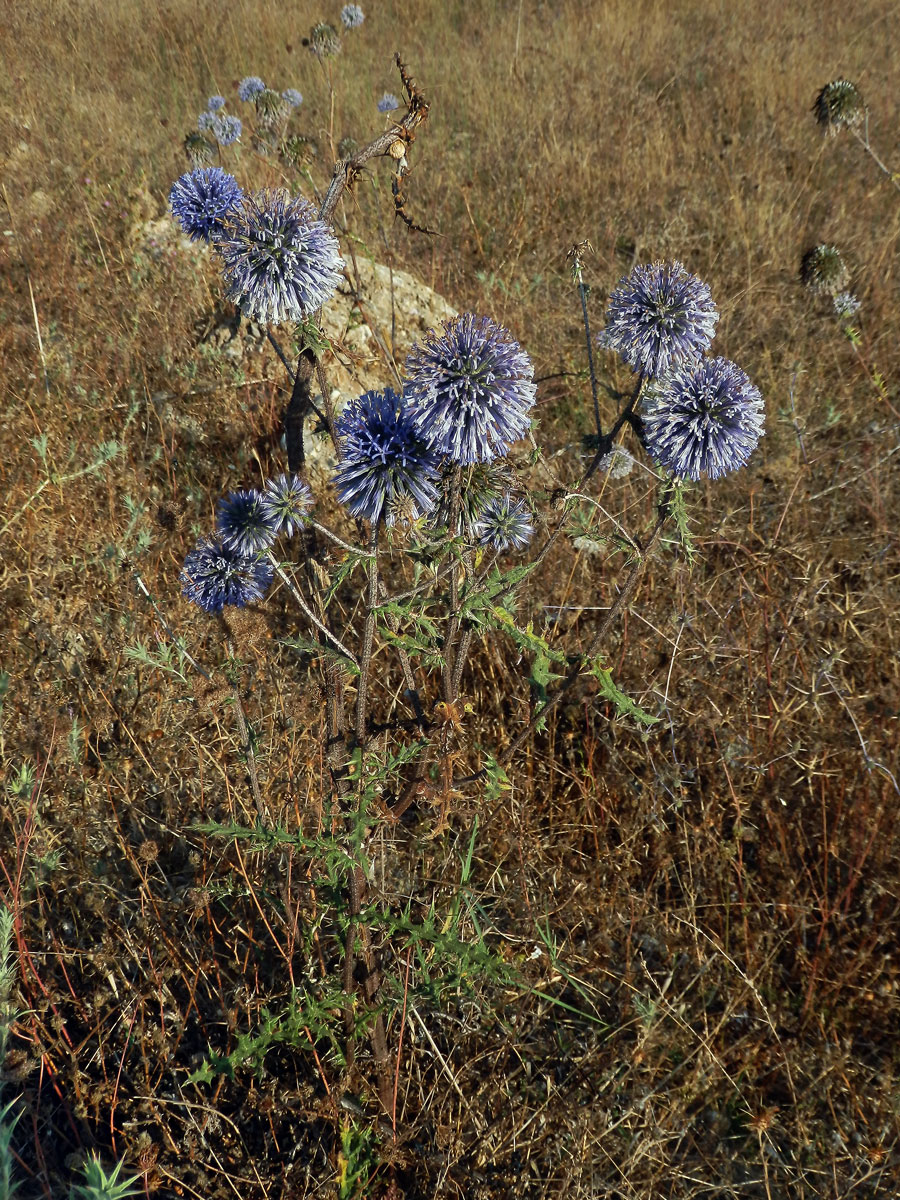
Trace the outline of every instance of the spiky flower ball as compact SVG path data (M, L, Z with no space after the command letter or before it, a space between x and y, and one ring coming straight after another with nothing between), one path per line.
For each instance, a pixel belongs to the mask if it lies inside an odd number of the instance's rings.
M377 110L381 113L388 113L400 107L400 101L394 94L385 92L377 104Z
M242 123L239 118L231 115L222 115L217 118L211 130L221 146L228 146L238 142L242 132Z
M212 162L216 154L215 144L198 131L192 131L185 137L183 145L188 159L195 170Z
M279 148L280 154L289 165L296 166L317 156L318 152L318 146L314 140L300 134L292 134L281 141Z
M202 133L212 132L218 119L216 112L207 110L199 114L197 120L197 130Z
M675 369L652 392L642 411L644 440L647 451L661 466L677 477L696 481L704 475L716 479L745 465L764 431L764 404L760 393L739 366L724 358L704 358Z
M813 294L834 296L845 289L849 280L849 272L840 252L835 245L821 244L806 252L801 263L801 278L804 284Z
M361 7L356 4L346 4L342 9L340 15L341 22L347 30L358 28L362 25L365 19L365 15Z
M813 108L818 123L826 134L835 136L841 129L857 127L865 118L865 106L859 91L853 83L844 79L837 79L825 85L817 96Z
M707 350L715 334L718 313L707 285L676 261L670 263L656 262L635 267L629 275L621 280L609 298L606 325L598 340L600 345L619 354L626 363L644 376L658 377L681 363L699 356Z
M180 577L183 595L209 613L221 612L226 605L242 607L263 597L271 584L274 570L269 563L255 555L246 555L227 546L218 538L205 538L187 555Z
M254 95L254 103L258 121L262 126L270 127L279 125L288 116L288 107L282 95L273 89L266 88Z
M522 500L514 500L508 492L486 505L475 527L476 536L480 544L491 547L498 551L503 552L511 548L522 549L530 542L534 532L533 517Z
M264 501L272 517L275 533L290 536L305 523L313 501L311 489L299 476L281 474L275 478L267 481L264 493Z
M628 476L633 469L635 460L629 451L623 445L615 444L609 452L600 459L598 470L607 475L611 479L617 480Z
M348 403L337 423L344 456L333 474L339 499L355 517L393 524L400 512L404 511L417 518L431 510L437 498L437 458L417 433L404 399L387 387L383 392L371 391Z
M173 215L191 239L218 243L226 233L226 226L234 215L243 197L242 190L233 176L218 167L201 167L181 176L173 185L170 191L169 199Z
M208 98L207 105L207 110L211 112L217 112L225 106L226 102L225 97L219 95L215 95Z
M480 463L461 469L452 463L445 464L442 470L439 501L429 516L429 526L450 529L456 536L471 534L479 518L488 505L510 489L511 475L505 460L499 459L490 463Z
M276 521L262 493L254 488L233 492L218 502L216 516L216 528L223 545L245 555L251 555L267 550L272 544L276 535Z
M300 321L323 305L336 291L342 266L337 239L306 200L277 189L262 191L243 200L229 225L228 235L216 243L224 263L223 272L228 297L247 316L265 323Z
M859 299L854 295L847 291L841 291L833 297L833 304L836 315L843 320L849 320L853 318L859 310L861 306Z
M303 97L299 90L292 88L287 88L281 94L283 101L291 108L298 108L303 102Z
M312 28L307 42L310 50L320 61L338 55L341 50L341 38L335 27L326 22L319 22Z
M463 465L490 461L507 453L512 444L528 433L536 392L531 359L506 329L486 318L469 313L444 323L443 336L432 330L410 352L406 365L408 380L405 391L417 432L437 453Z
M238 85L238 96L242 101L247 102L251 100L259 93L266 90L266 86L263 80L257 76L249 76L242 79Z

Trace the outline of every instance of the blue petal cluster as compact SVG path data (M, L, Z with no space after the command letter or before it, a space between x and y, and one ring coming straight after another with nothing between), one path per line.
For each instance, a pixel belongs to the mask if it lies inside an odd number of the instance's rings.
M400 101L394 94L385 92L377 104L377 110L382 113L388 113L400 107Z
M201 540L187 556L180 577L183 595L209 613L221 612L226 605L242 607L263 597L271 584L274 572L270 564L254 555L246 555L224 545L221 540L212 538Z
M220 145L225 146L231 145L238 141L242 132L242 123L239 118L229 115L217 117L212 129L213 133Z
M361 7L356 4L347 4L341 9L340 18L342 23L347 30L360 27L366 18Z
M171 188L169 199L174 217L193 240L201 240L219 242L223 236L243 197L242 190L234 177L218 167L203 167L182 175Z
M295 530L302 526L313 503L311 488L297 475L281 474L274 479L267 481L264 493L264 501L273 519L275 532L292 536Z
M263 80L257 76L250 76L242 79L238 85L238 95L241 100L246 102L251 100L260 92L266 90L266 86Z
M476 536L480 544L494 548L498 551L503 552L511 548L522 549L531 541L534 532L533 517L522 500L513 500L509 492L492 501L485 506L475 527Z
M857 297L848 291L842 291L833 296L833 304L835 312L842 319L848 320L854 316L860 309L861 303Z
M337 424L344 456L333 474L339 499L355 517L393 524L399 511L405 508L414 519L429 512L437 500L438 459L416 432L410 412L403 398L388 387L383 392L370 391L347 404Z
M707 350L714 336L718 314L707 285L686 271L680 262L666 263L657 262L636 267L629 275L621 280L609 298L606 327L598 337L599 345L617 352L634 370L654 379L684 362L698 357Z
M282 93L282 98L290 107L295 108L299 107L303 102L303 96L296 88L287 88Z
M268 550L277 535L276 521L262 493L255 489L234 491L217 503L216 528L224 546L244 555L252 555Z
M337 239L326 225L317 219L315 211L307 201L281 190L265 190L243 200L229 225L228 235L216 244L223 259L223 274L228 296L246 316L267 323L302 320L323 305L336 291L342 266Z
M226 102L225 98L220 95L215 95L208 98L207 106L207 110L211 112L217 112L225 106Z
M648 452L660 465L677 477L696 481L704 475L716 479L745 465L764 431L764 405L760 392L736 364L724 358L704 358L675 370L653 390L642 411L645 445Z
M536 391L531 360L507 330L485 317L465 314L445 324L443 337L431 330L420 345L414 346L406 362L408 378L406 393L418 434L437 452L464 466L505 456L512 444L528 432Z

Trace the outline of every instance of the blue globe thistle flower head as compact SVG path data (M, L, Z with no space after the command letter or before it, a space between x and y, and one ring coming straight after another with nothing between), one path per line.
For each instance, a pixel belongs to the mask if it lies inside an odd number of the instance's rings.
M197 121L197 130L202 133L213 131L219 118L215 112L207 110L199 114Z
M217 118L212 128L212 132L221 146L229 146L238 141L242 132L242 123L239 118L229 115L225 115Z
M275 533L290 536L305 523L310 509L313 503L313 497L309 485L296 475L291 476L281 474L275 478L267 481L263 496L264 502L273 520Z
M255 489L234 491L217 503L216 530L224 546L246 555L256 554L269 549L276 535L276 521L262 493Z
M249 76L242 79L238 85L238 96L242 101L247 102L253 99L258 93L266 90L266 86L263 80L257 76Z
M642 411L645 447L652 458L675 476L696 481L705 475L714 480L745 465L764 431L764 405L760 392L736 364L722 357L702 359L676 369L653 390Z
M857 297L848 291L842 291L833 296L833 304L836 315L843 320L849 320L861 309L861 303Z
M391 526L402 512L415 519L429 512L437 500L438 459L415 431L411 414L402 397L387 387L383 392L371 391L348 403L337 423L344 457L335 469L334 480L339 499L354 516L374 523L381 520Z
M533 517L523 500L514 500L508 492L491 501L485 506L475 527L475 531L478 542L482 545L489 546L498 551L503 552L511 548L522 549L531 541L534 532Z
M340 15L341 22L347 30L358 28L362 25L365 19L365 15L361 7L356 4L346 4L342 9Z
M464 466L505 456L512 444L528 433L536 392L531 359L506 329L487 318L468 313L445 323L442 337L432 330L411 350L406 363L408 379L405 391L418 433L437 452Z
M234 176L217 167L200 167L181 176L173 185L170 191L169 200L174 217L193 240L203 240L207 242L218 242L225 234L227 226L243 198L243 193Z
M207 110L211 112L217 112L225 106L226 102L225 98L220 95L215 95L208 98L207 105Z
M265 323L298 322L321 307L335 293L343 265L337 240L329 228L318 219L312 206L302 197L292 197L282 189L264 190L244 199L229 224L228 235L216 243L223 260L223 274L228 297L247 316Z
M598 470L614 481L628 476L634 467L635 460L629 451L620 444L615 444L610 451L601 458L598 464Z
M400 107L400 101L394 94L386 92L377 103L377 110L381 113L387 113L395 110Z
M255 555L246 555L225 545L218 538L205 538L187 555L180 577L183 595L209 613L218 613L227 605L243 607L252 602L262 599L271 584L274 572L271 564Z
M618 353L627 364L644 376L659 377L681 363L697 358L707 350L714 336L718 313L707 285L677 262L636 266L629 275L621 280L609 298L606 327L598 337L599 344Z
M303 96L296 88L286 88L281 94L283 100L292 108L296 108L303 104Z

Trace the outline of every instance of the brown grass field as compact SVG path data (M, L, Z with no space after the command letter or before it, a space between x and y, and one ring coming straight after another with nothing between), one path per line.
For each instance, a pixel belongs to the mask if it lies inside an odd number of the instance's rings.
M323 70L301 42L315 20L337 21L339 4L162 0L12 0L0 18L2 464L0 900L13 917L14 1011L0 1094L21 1113L9 1150L19 1197L60 1197L89 1151L139 1177L139 1194L212 1200L290 1197L838 1200L900 1197L900 1012L898 552L900 433L900 192L849 136L823 137L810 110L820 87L839 75L856 81L869 107L872 145L900 171L900 5L881 0L683 0L364 2L367 18L335 61L333 112ZM332 137L366 142L385 127L374 105L385 89L401 94L393 53L399 50L432 106L412 150L407 212L437 236L410 233L393 215L388 163L376 160L339 211L360 252L414 273L460 309L487 313L510 328L536 361L540 444L560 475L574 480L592 419L579 305L565 255L584 238L592 322L600 328L606 296L635 261L677 257L709 284L722 312L714 350L740 362L767 399L766 435L746 470L688 491L696 564L662 540L606 650L619 687L664 720L644 733L582 682L522 750L498 801L473 788L451 799L444 830L425 803L373 833L376 896L444 919L463 895L470 941L483 940L521 982L434 971L396 937L382 952L404 1003L386 1021L397 1083L396 1139L372 1089L367 1042L341 1074L306 1027L209 1083L188 1081L210 1051L223 1056L290 1004L292 987L319 988L335 968L317 941L310 863L286 850L266 853L196 830L199 822L257 820L229 691L137 662L128 649L170 640L163 620L209 668L226 662L222 625L182 598L177 573L223 492L286 468L278 437L287 384L258 359L237 365L201 339L223 302L210 255L156 254L135 239L140 223L166 217L169 186L187 168L181 142L211 92L227 95L251 72L304 92L300 123L320 148L295 188L328 184ZM265 822L306 829L322 803L320 668L278 644L293 619L280 592L228 632L238 645L237 688L254 732ZM570 644L587 642L626 565L560 545L519 597L520 617L542 623L547 602L566 606ZM468 747L506 745L529 717L527 670L513 644L496 639L476 650L466 680ZM861 304L858 345L798 279L803 251L822 241L840 246ZM641 469L605 487L603 503L635 533L653 521L654 479ZM254 184L288 182L281 167L244 149L226 161ZM624 389L628 370L599 358L604 378ZM113 440L122 451L97 464L98 447Z

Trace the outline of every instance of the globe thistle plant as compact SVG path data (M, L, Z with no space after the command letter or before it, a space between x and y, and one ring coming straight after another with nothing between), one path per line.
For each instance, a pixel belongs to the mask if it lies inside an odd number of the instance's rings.
M511 479L507 463L502 458L494 462L475 464L458 472L454 463L448 463L443 466L439 501L429 516L429 526L450 529L456 535L468 534L473 530L484 510L510 488Z
M522 500L513 500L509 492L489 502L485 507L475 527L475 532L479 543L501 552L511 549L523 549L531 541L534 532L533 517Z
M208 98L207 105L207 110L211 112L217 112L225 107L226 102L225 97L219 95L215 95Z
M642 411L645 446L651 457L674 476L695 481L705 476L715 480L745 465L764 431L764 404L760 393L738 366L726 358L704 358L676 369L653 389Z
M865 106L859 91L853 83L844 79L837 79L825 85L817 95L813 108L818 123L826 134L833 136L843 129L857 127L865 118Z
M609 298L606 325L598 339L600 346L615 351L635 371L652 378L661 376L677 365L697 357L707 350L714 336L718 313L707 285L677 262L670 263L656 262L635 267L629 275L621 280Z
M254 103L258 120L261 125L269 127L279 125L286 117L288 113L288 107L282 95L272 89L267 88L254 95Z
M402 397L388 387L382 392L370 391L347 404L337 424L344 456L333 474L339 499L354 517L392 525L402 511L415 518L430 512L437 498L436 486L438 459L416 432L410 412Z
M233 491L217 505L216 528L223 545L244 555L252 555L268 550L274 540L277 530L277 521L263 494L255 489Z
M262 191L244 199L229 224L228 235L216 244L223 259L223 273L228 297L248 316L265 323L300 321L323 305L336 291L342 266L337 239L326 225L318 220L314 208L305 200L278 189Z
M321 61L327 58L333 57L341 52L341 40L338 31L330 24L326 22L320 22L313 27L307 40L310 51Z
M263 496L264 501L272 520L274 533L290 536L305 523L313 503L311 488L297 475L281 474L275 478L267 481Z
M318 156L318 144L312 139L300 134L293 134L283 139L281 143L279 149L284 160L293 167Z
M257 76L249 76L242 79L238 85L238 95L241 100L245 102L251 101L257 94L266 90L266 86L263 80Z
M504 456L513 444L528 432L536 393L531 359L506 329L487 318L468 313L445 323L443 336L429 330L422 343L414 346L406 362L408 381L405 391L417 432L438 453L463 466Z
M191 132L185 137L183 145L186 155L194 170L209 164L214 160L216 153L216 145L197 130Z
M358 28L362 25L365 19L365 15L361 7L356 4L347 4L341 9L340 18L343 25L347 30Z
M849 278L849 272L840 252L835 245L821 244L806 252L801 263L801 278L804 284L813 294L835 296L846 288Z
M213 134L221 146L229 146L238 141L242 132L242 123L239 118L231 115L218 116L212 129Z
M227 546L219 538L206 538L201 540L187 556L180 577L183 595L209 613L220 613L226 605L243 607L252 602L262 599L271 584L274 572L271 564L255 555L247 555Z
M219 118L215 112L207 110L199 114L197 120L197 130L202 133L212 132Z
M282 100L291 108L298 108L303 102L303 96L296 88L287 88L281 94Z
M377 110L381 113L387 113L395 110L400 107L400 101L394 94L385 92L377 104Z
M849 320L853 318L859 310L861 306L859 299L854 295L848 291L842 291L833 296L833 304L836 315L843 320Z
M600 459L597 469L611 479L617 480L628 476L633 469L635 460L631 453L622 445L616 443L609 452Z
M217 242L226 234L226 229L243 197L241 189L234 177L218 167L201 167L181 176L171 188L169 198L173 215L192 240L203 240L207 242Z

